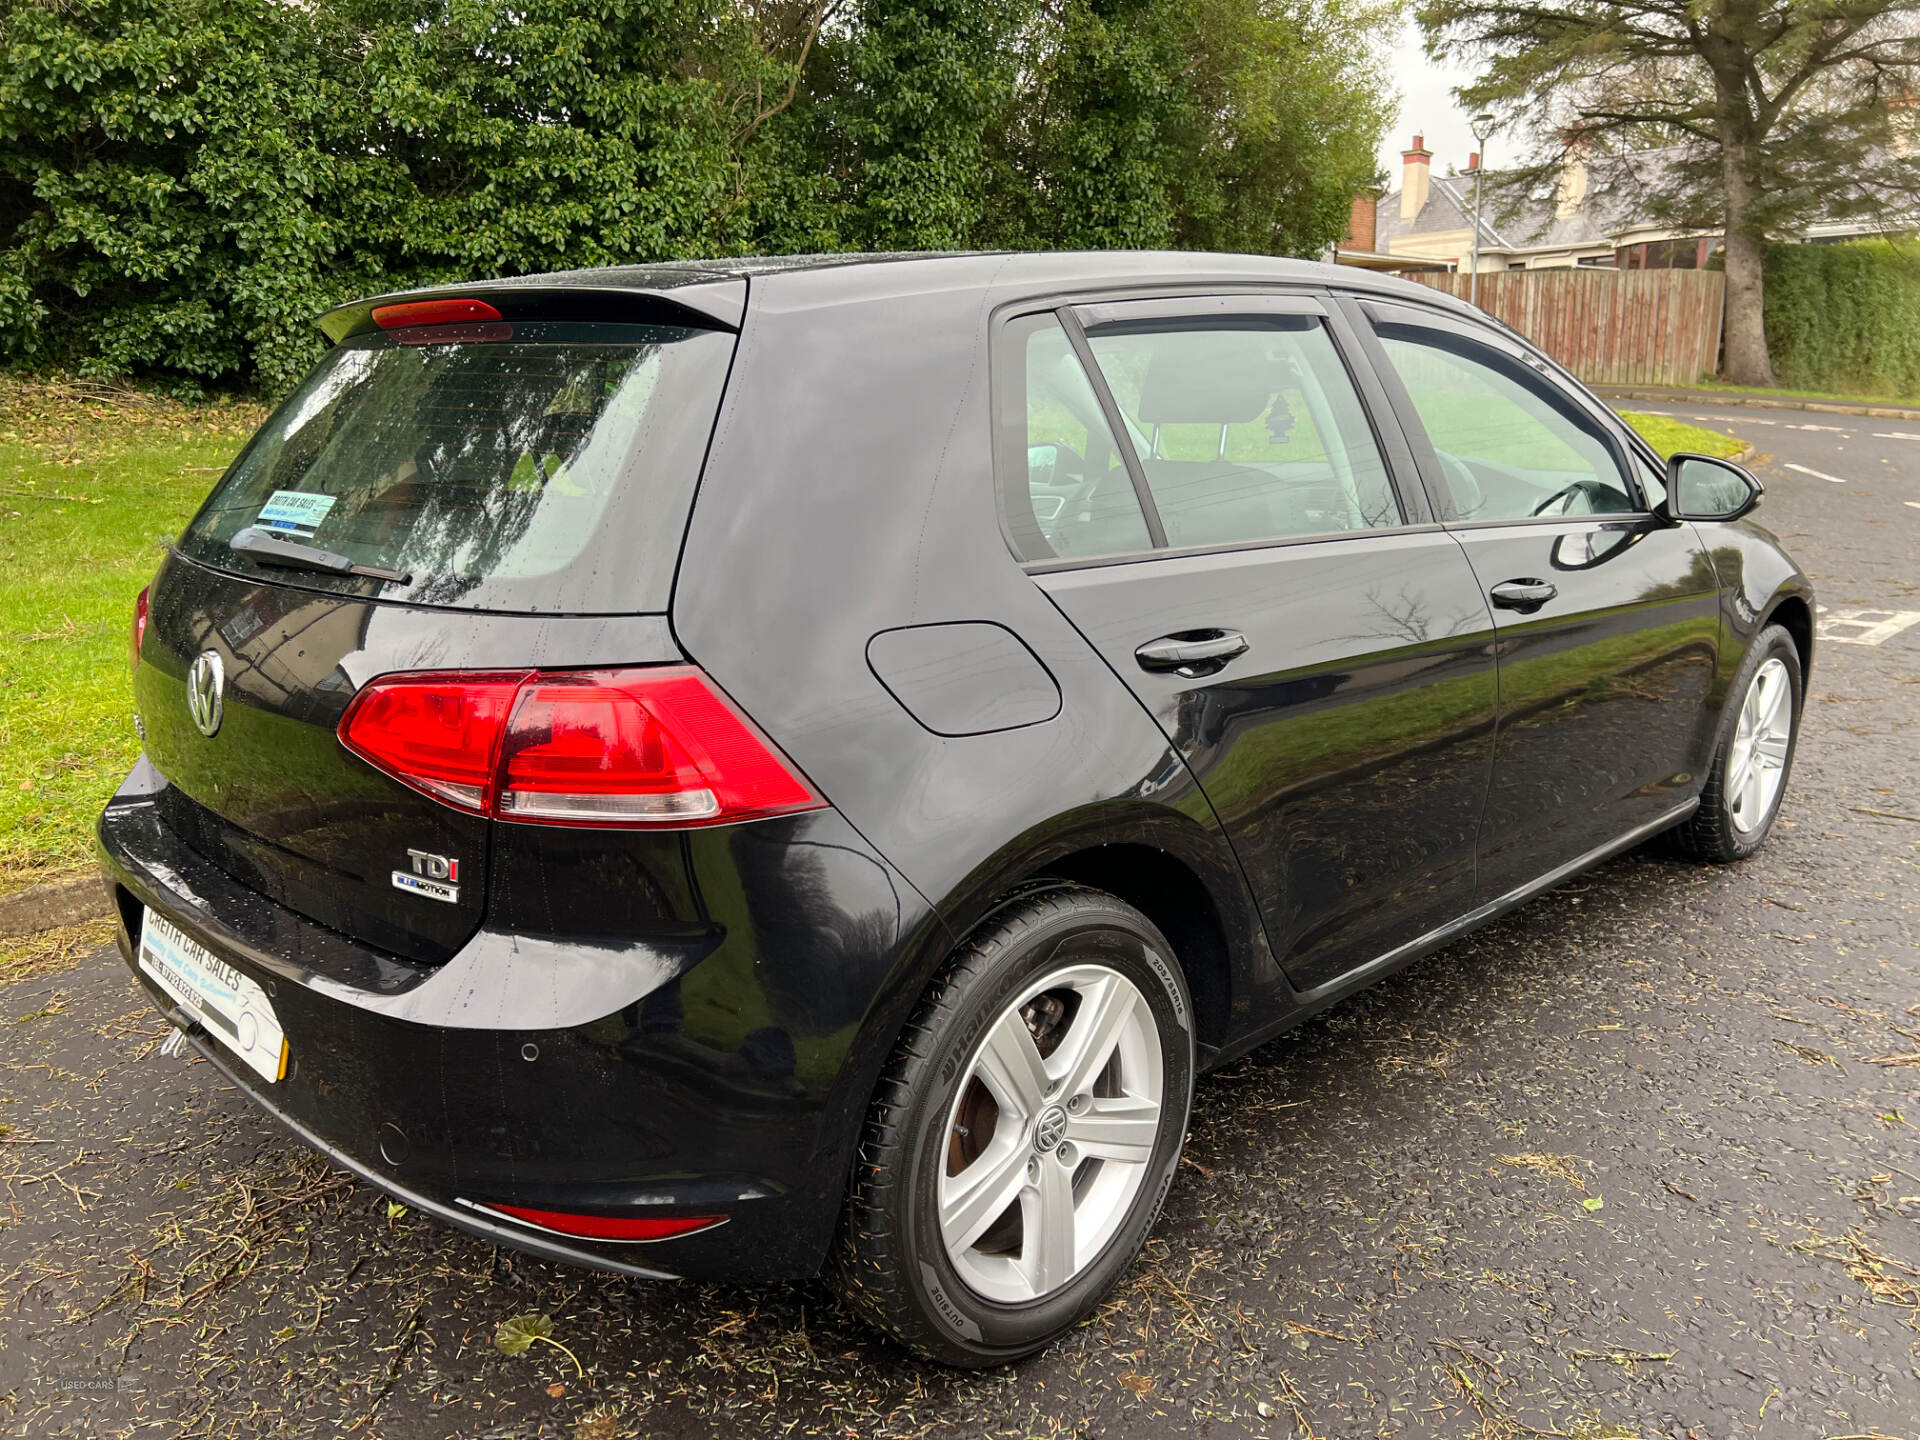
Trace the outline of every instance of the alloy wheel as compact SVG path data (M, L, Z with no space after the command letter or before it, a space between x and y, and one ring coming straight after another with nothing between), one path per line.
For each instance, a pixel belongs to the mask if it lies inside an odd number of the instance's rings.
M1755 673L1744 700L1728 750L1724 787L1731 824L1743 835L1758 830L1771 814L1783 783L1793 728L1792 689L1786 665L1778 657L1767 660Z
M1103 964L1081 963L1058 969L1030 984L995 1018L972 1057L949 1111L937 1199L940 1230L948 1257L965 1283L984 1299L1011 1304L1037 1300L1059 1290L1095 1260L1129 1214L1149 1172L1162 1121L1165 1082L1160 1042L1152 1010L1133 981Z

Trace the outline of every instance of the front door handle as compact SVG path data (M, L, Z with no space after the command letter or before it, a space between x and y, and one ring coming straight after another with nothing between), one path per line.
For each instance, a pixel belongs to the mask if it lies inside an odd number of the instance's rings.
M1523 611L1535 610L1557 596L1557 587L1549 582L1533 578L1521 578L1505 581L1493 586L1490 591L1492 602L1497 607Z
M1145 670L1177 673L1190 679L1216 672L1249 649L1249 643L1242 633L1217 629L1204 629L1174 633L1143 644L1135 650L1136 660Z

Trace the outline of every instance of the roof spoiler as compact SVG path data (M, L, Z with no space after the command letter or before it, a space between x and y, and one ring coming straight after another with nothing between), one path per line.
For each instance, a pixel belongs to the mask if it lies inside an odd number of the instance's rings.
M738 331L746 309L747 283L743 277L695 272L683 280L676 275L663 284L639 285L535 277L528 280L489 281L394 292L354 300L321 314L317 323L333 343L378 330L371 314L376 307L435 299L480 299L499 312L502 319L619 323L664 323Z

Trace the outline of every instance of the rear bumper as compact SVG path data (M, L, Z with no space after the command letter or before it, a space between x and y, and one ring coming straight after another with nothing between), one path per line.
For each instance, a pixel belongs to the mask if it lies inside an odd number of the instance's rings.
M831 810L742 826L687 848L694 890L714 896L712 923L698 936L623 945L481 931L444 966L421 966L372 951L243 887L169 831L154 797L167 783L143 761L101 815L98 847L118 900L121 951L151 996L235 1085L312 1147L407 1204L490 1240L553 1259L647 1277L754 1281L814 1274L832 1237L854 1143L881 1054L862 1038L919 905L913 891ZM133 964L145 907L151 907L264 987L288 1040L287 1078L270 1084L229 1054ZM729 1223L695 1234L644 1243L572 1240L479 1213L476 1203L625 1216L724 1215ZM793 937L798 913L818 942L775 949L779 936ZM764 863L797 850L808 863Z
M274 1103L249 1070L230 1061L224 1048L212 1040L201 1025L171 1006L148 985L166 1015L182 1028L195 1048L233 1084L299 1139L334 1163L415 1210L497 1244L509 1246L541 1258L617 1272L644 1279L669 1280L681 1278L675 1274L579 1249L488 1220L472 1209L449 1204L410 1189L311 1130Z

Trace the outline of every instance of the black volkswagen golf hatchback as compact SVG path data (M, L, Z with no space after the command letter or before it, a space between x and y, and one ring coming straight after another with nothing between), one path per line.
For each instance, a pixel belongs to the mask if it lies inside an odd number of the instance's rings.
M1706 861L1735 861L1763 843L1786 785L1813 635L1810 583L1749 512L1760 486L1723 461L1658 458L1553 362L1476 311L1411 283L1252 256L1117 253L719 262L571 273L381 297L324 316L332 351L241 453L138 600L131 648L145 754L99 822L128 960L158 1006L237 1087L336 1163L445 1222L542 1256L646 1276L756 1281L830 1271L856 1308L931 1357L976 1366L1028 1354L1086 1315L1141 1248L1176 1172L1196 1076L1576 872L1660 833Z

